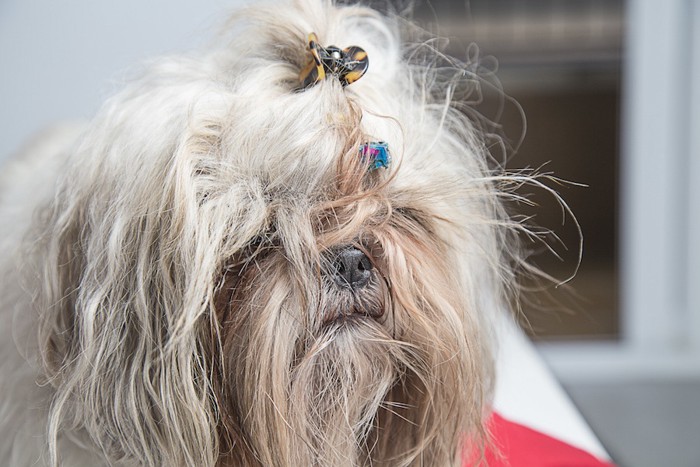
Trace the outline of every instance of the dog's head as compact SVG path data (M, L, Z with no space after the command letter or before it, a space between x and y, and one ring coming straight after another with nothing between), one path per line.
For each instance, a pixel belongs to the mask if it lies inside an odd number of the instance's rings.
M58 194L42 221L43 289L40 294L45 367L57 391L52 410L52 437L63 427L85 431L107 456L150 465L399 465L449 465L458 461L461 443L479 438L491 383L490 321L503 305L503 292L510 279L508 227L480 140L465 117L449 105L449 85L439 86L435 70L404 61L394 24L370 9L310 4L251 9L240 15L246 29L207 55L162 60L146 75L108 102L77 145ZM361 80L345 88L333 77L300 91L298 73L310 59L305 39L311 30L326 44L359 45L367 51L371 68ZM373 170L361 151L365 144L386 140L392 156L390 167Z

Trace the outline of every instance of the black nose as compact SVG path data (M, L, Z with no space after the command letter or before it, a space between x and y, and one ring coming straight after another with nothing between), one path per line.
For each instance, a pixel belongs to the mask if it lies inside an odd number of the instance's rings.
M371 276L372 264L367 256L361 251L354 247L347 247L339 251L334 261L335 272L334 279L337 284L341 286L356 289L363 287L369 282Z

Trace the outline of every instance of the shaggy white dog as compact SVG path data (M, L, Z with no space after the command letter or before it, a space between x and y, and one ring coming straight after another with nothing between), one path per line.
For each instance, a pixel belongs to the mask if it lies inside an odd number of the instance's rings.
M250 7L236 15L215 49L196 55L164 59L110 100L88 126L54 131L2 170L1 203L0 465L258 465L262 466L459 465L463 450L483 447L492 381L491 320L504 308L519 259L512 236L521 226L503 214L504 184L521 181L488 168L485 145L467 118L450 103L454 86L470 76L461 68L436 68L417 58L439 55L401 46L399 22L364 7L336 6L327 1L301 0L288 4ZM300 90L299 74L312 60L306 37L315 31L322 46L359 46L367 52L370 68L360 80L345 87L333 71L317 84ZM389 168L372 169L361 151L375 141L387 142L392 158Z

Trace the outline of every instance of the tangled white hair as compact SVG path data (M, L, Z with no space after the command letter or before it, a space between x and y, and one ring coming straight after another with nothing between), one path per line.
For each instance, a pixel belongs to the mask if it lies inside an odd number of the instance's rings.
M335 6L328 0L296 0L290 3L250 7L236 15L214 49L200 55L164 59L110 100L87 127L46 138L2 174L3 248L2 320L15 316L14 343L6 325L0 337L2 380L0 460L18 466L38 461L54 465L232 465L261 466L458 465L465 446L481 446L485 439L483 424L492 384L491 320L505 305L519 256L511 235L519 226L504 214L502 183L516 181L488 167L486 146L468 118L451 104L453 85L465 75L460 68L446 81L436 68L407 57L417 51L401 46L400 23L363 6ZM359 45L369 53L370 69L362 79L345 89L333 78L300 92L298 72L309 60L305 39L312 30L326 44ZM373 280L361 295L336 288L328 278L334 250L351 244L372 260ZM370 172L357 151L364 142L387 140L394 158L390 169Z

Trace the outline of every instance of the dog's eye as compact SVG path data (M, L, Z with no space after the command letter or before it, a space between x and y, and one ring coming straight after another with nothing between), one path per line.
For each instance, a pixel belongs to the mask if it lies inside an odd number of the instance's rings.
M261 256L271 250L274 245L270 235L266 234L260 234L249 240L248 243L235 254L229 266L230 269L242 269L248 262L259 260Z
M255 254L264 249L272 245L271 241L268 235L262 234L251 239L248 243L246 250L251 254Z
M255 249L259 247L264 242L264 238L262 235L258 235L251 240L249 241L248 246L249 249Z
M411 230L415 230L419 229L429 233L433 231L429 221L424 214L420 211L403 207L398 207L393 211L398 214L403 224Z
M246 247L248 254L254 255L267 250L273 248L277 245L277 241L274 234L270 232L265 232L254 237L249 241Z

